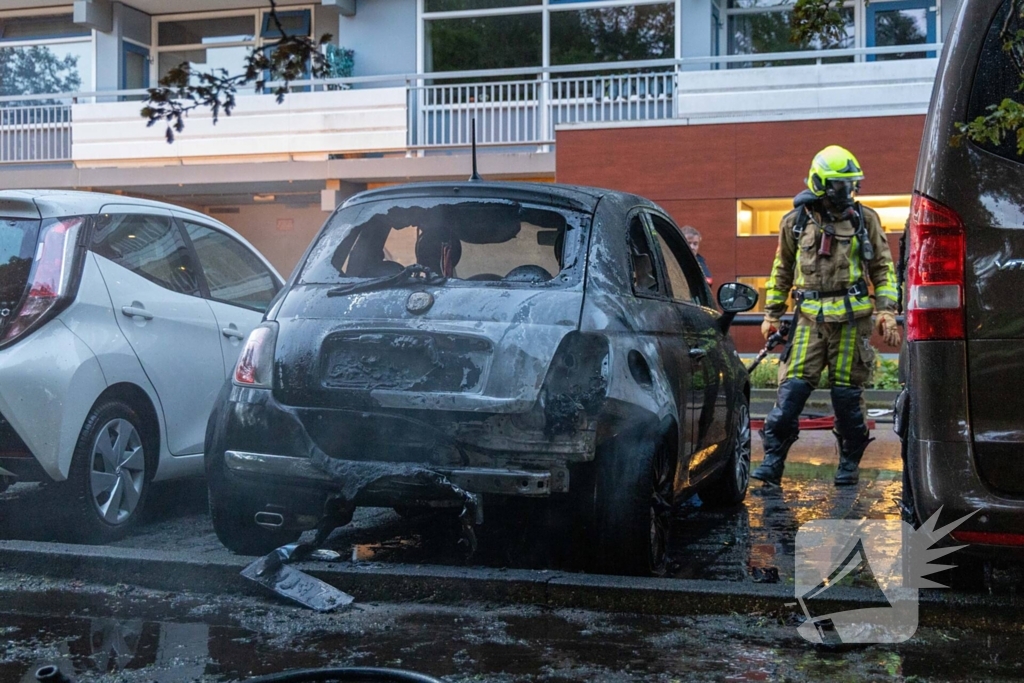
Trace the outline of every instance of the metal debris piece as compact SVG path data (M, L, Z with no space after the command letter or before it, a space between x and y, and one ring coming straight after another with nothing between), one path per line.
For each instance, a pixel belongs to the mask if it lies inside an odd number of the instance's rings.
M285 563L297 560L296 553L300 556L310 556L317 551L311 550L303 553L303 544L291 544L277 549L271 553L254 561L241 572L241 576L256 582L283 597L319 612L329 612L354 602L354 597Z

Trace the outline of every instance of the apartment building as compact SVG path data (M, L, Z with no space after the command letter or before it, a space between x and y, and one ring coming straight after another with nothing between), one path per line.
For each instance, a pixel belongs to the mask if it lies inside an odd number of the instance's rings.
M163 199L205 211L241 231L284 272L289 272L326 216L342 199L363 188L408 181L468 177L471 119L476 121L481 173L488 178L570 182L635 191L659 202L681 223L703 231L703 251L718 281L736 278L761 286L770 268L778 221L801 186L813 153L827 144L842 144L857 153L867 173L863 194L895 235L906 219L918 147L941 43L956 7L938 0L846 0L846 34L833 42L789 42L790 0L306 0L279 0L280 15L288 32L333 36L331 43L354 51L352 71L323 82L298 82L280 106L270 94L243 93L233 114L213 124L208 112L194 111L172 145L165 141L162 126L147 127L139 112L145 89L180 62L238 73L249 49L270 47L279 34L260 0L75 0L5 0L0 3L0 186L94 189Z

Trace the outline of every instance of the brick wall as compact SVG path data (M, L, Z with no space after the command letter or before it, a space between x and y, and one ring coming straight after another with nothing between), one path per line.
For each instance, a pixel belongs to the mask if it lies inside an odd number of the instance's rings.
M923 115L830 120L558 130L557 137L556 181L609 188L640 194L660 204L680 225L691 224L703 233L701 249L711 268L717 285L740 275L768 275L774 254L777 237L736 237L736 199L790 197L801 191L814 153L832 143L849 148L863 165L866 177L861 191L869 195L911 193L924 121ZM737 330L735 336L742 350L748 351L760 346L760 337L752 330ZM890 244L895 259L898 247L898 236L890 235Z

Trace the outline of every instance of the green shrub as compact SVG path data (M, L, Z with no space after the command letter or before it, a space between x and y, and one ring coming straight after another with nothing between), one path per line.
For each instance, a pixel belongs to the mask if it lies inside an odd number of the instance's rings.
M885 390L894 390L899 389L898 376L898 364L897 360L882 359L876 355L876 362L872 380L866 386L870 388ZM755 369L750 378L752 388L762 389L769 388L776 388L778 384L779 361L777 355L767 358ZM829 387L828 375L824 372L818 387L824 389Z

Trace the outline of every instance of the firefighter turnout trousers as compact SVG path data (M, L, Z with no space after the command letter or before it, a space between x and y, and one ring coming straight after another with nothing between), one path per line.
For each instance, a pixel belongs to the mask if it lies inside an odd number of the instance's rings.
M862 387L870 380L874 366L874 351L870 344L872 317L866 316L850 322L819 322L801 315L793 332L792 343L785 361L780 364L779 377L780 385L776 404L767 416L762 436L765 450L765 460L751 476L771 484L780 484L787 453L799 436L799 417L813 389L817 387L823 371L827 368L835 420L834 432L839 446L840 462L836 477L836 484L856 484L860 459L870 440L862 398Z
M813 387L817 387L823 371L828 368L829 386L848 387L862 387L870 380L874 368L875 354L870 342L872 331L872 317L867 316L848 322L817 322L801 314L796 325L787 360L780 364L779 375L780 384L787 380L798 379L806 381Z

